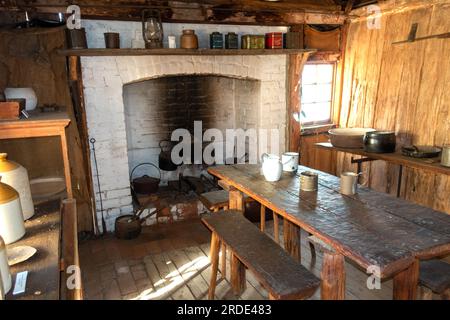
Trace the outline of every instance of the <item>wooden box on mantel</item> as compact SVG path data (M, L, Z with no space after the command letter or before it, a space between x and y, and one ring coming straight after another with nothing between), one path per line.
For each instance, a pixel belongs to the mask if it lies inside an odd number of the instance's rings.
M22 103L18 101L8 101L4 102L0 102L0 120L12 120L19 119L22 110L24 110L24 103Z

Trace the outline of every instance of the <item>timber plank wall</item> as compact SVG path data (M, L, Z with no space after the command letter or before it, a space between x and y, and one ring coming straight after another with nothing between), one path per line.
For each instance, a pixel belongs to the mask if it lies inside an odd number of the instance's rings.
M65 35L63 28L54 28L50 29L32 29L0 31L0 92L6 87L33 87L38 98L38 105L49 104L56 104L65 108L71 120L71 124L67 127L67 134L72 180L72 186L77 203L78 213L78 231L90 231L92 227L91 207L82 151L71 97L69 89L66 65L66 57L61 56L56 52L64 47ZM59 138L34 138L26 139L0 140L0 152L8 152L10 159L18 162L28 169L30 179L45 176L63 176L61 149Z
M410 43L394 45L391 43L407 39L412 23L418 23L417 37L446 33L450 31L450 1L420 1L414 1L415 6L383 15L381 19L381 29L369 29L365 18L350 23L344 61L343 89L339 122L340 127L370 127L387 130L395 130L398 135L398 142L402 144L433 145L441 146L450 142L450 39L432 39ZM404 168L401 196L410 201L450 213L450 177L408 168ZM367 184L373 189L395 195L397 188L398 166L381 161L363 163L363 170L370 178ZM338 152L335 156L336 162L323 169L323 161L316 154L315 159L308 159L311 165L339 175L342 171L355 170L356 165L349 163L352 155ZM323 140L323 136L312 140L316 142Z

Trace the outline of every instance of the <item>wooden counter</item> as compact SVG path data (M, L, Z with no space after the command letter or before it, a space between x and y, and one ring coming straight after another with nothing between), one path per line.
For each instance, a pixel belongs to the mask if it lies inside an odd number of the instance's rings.
M332 144L328 142L322 143L316 143L317 147L324 149L349 153L364 156L370 159L375 160L381 160L389 162L395 164L412 168L426 170L435 173L441 174L450 175L450 167L445 167L440 164L440 158L421 159L417 158L407 157L398 152L392 153L372 153L366 152L362 149L339 148L332 146Z
M7 246L7 250L19 246L30 246L37 249L37 253L27 261L18 264L11 267L11 273L13 276L13 287L5 298L8 300L58 300L60 297L60 237L61 225L60 200L56 200L37 206L35 215L25 223L26 233L22 239L14 243ZM23 271L28 271L26 289L25 293L17 295L11 295L15 284L16 274Z

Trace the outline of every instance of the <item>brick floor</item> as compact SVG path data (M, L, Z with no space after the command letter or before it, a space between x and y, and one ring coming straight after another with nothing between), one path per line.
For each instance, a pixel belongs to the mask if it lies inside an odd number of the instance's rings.
M161 224L149 227L144 227L142 233L138 238L130 240L118 240L111 234L99 238L80 242L79 249L83 280L85 299L105 299L109 300L130 299L136 298L141 292L154 290L149 276L145 267L144 258L149 255L169 251L177 248L208 243L210 239L210 232L197 220L189 220L170 224Z

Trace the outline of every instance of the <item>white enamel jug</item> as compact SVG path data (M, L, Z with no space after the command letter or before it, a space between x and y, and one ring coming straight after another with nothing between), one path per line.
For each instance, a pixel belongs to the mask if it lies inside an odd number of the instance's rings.
M270 182L274 182L280 180L280 179L282 172L283 167L279 156L272 154L268 154L264 153L262 156L262 171L264 176L266 180Z

